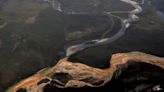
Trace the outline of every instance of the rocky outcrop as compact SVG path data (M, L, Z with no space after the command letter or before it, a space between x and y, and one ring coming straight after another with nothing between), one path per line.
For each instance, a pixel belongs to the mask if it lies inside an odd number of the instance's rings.
M62 59L53 67L49 69L45 69L39 72L33 76L24 80L21 82L10 88L7 92L25 92L22 90L26 90L28 92L45 92L44 90L47 85L51 85L52 87L63 88L72 88L93 87L102 87L114 80L120 80L126 84L129 84L136 81L146 81L150 80L155 84L149 83L152 85L145 85L147 82L138 86L137 84L133 89L135 92L139 92L146 89L150 87L152 90L163 89L159 87L160 84L153 82L153 80L157 82L157 80L162 83L162 80L164 83L164 58L150 55L139 52L131 52L129 53L122 53L114 54L109 62L109 68L104 69L94 68L90 66L80 63L74 63L67 61L67 58ZM130 88L128 92L131 92ZM60 92L62 91L58 91L56 92Z

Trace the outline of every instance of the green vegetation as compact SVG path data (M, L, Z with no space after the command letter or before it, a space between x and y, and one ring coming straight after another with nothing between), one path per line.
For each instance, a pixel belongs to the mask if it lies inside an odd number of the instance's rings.
M77 31L66 34L66 40L75 40L88 36L93 32L94 32L94 29L91 27L86 27L88 28L84 28L86 29L82 31Z
M133 26L138 29L143 30L157 30L162 29L164 24L162 23L159 17L160 16L154 15L153 15L149 14L151 15L146 15L142 17L139 18L141 18L139 22L134 24Z
M48 66L53 65L57 62L53 61L57 58L57 54L63 49L64 45L64 38L65 40L64 33L64 27L63 16L62 14L50 9L46 9L40 13L39 14L36 20L36 22L30 25L25 23L22 21L13 22L9 22L7 26L2 30L5 30L1 33L0 37L1 37L2 44L0 47L0 60L2 64L0 66L0 85L1 85L0 89L2 88L6 88L10 85L15 83L15 80L20 80L43 68ZM5 67L6 69L3 68Z
M37 16L41 11L47 8L48 8L49 5L45 3L40 3L39 1L31 0L20 0L22 1L18 0L8 0L6 5L3 6L3 13L5 17L10 18L10 21L22 21L28 18L33 16Z

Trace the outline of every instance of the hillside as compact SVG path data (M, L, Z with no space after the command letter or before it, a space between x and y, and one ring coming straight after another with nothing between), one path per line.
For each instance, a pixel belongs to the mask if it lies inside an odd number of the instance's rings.
M59 1L64 12L59 12L52 8L50 3L44 2L41 0L0 0L0 22L6 21L8 23L0 29L0 92L4 92L7 88L27 77L34 74L38 71L46 67L50 67L55 66L57 62L65 56L65 49L70 46L78 44L83 42L100 38L105 37L111 37L120 30L121 24L119 19L107 16L103 14L103 12L116 11L125 11L134 9L130 5L120 2L120 0L59 0ZM102 68L100 69L108 68L108 64L113 54L120 53L124 53L134 51L138 51L146 53L160 57L164 57L164 22L162 21L162 17L158 13L163 13L163 0L146 0L145 5L141 5L143 8L143 12L137 15L140 17L139 21L131 23L131 25L126 31L124 35L119 39L109 44L101 46L91 47L83 50L69 57L68 60L73 63L79 63L94 67L95 68ZM120 14L114 13L112 14L117 15L123 18L128 18L127 14ZM73 11L79 14L72 15ZM114 26L112 27L112 21L114 21ZM112 28L109 32L106 31Z

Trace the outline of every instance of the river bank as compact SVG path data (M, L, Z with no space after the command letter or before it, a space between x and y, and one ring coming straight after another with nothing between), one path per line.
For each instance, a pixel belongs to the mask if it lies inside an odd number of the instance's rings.
M8 21L4 21L4 23L0 25L0 29L4 28L8 23L6 22Z

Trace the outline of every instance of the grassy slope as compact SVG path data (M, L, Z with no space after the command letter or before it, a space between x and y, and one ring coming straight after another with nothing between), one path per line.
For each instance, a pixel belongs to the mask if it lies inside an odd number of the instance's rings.
M25 19L32 16L37 16L39 12L48 7L49 7L49 5L45 3L39 2L35 0L9 0L7 1L6 1L2 7L2 11L1 11L2 13L0 15L5 17L8 21L24 21L24 19Z
M19 80L26 76L27 76L35 72L44 67L47 67L48 65L52 65L57 62L53 60L58 57L56 57L58 52L63 48L64 44L64 29L63 24L64 26L62 14L58 13L57 12L50 9L46 9L40 13L39 14L35 23L30 25L26 24L23 22L11 22L2 30L4 30L0 35L0 37L2 41L2 46L0 49L0 60L2 64L0 66L0 83L1 87L5 88L7 87L16 80Z

